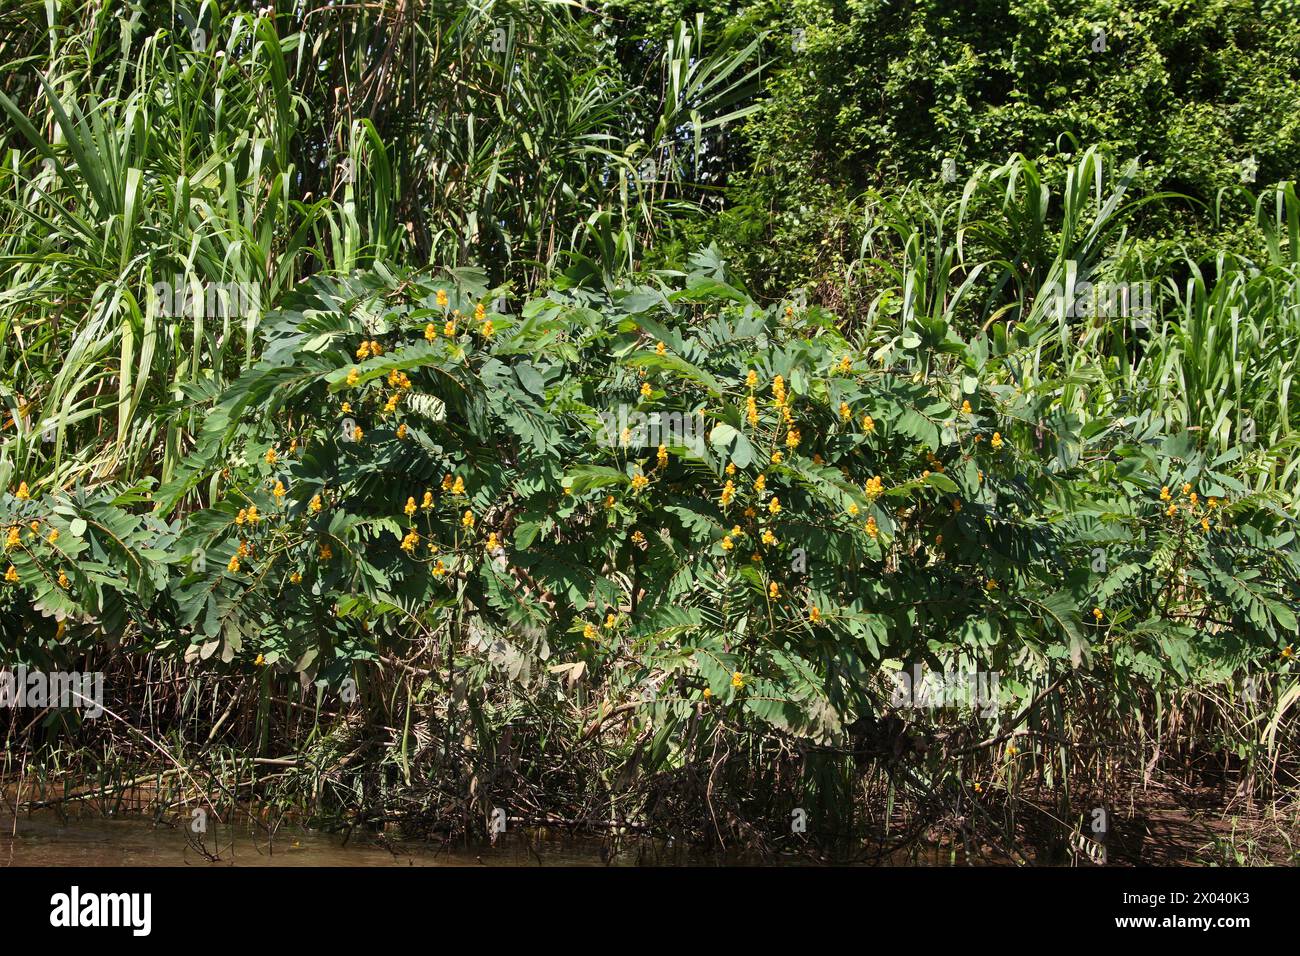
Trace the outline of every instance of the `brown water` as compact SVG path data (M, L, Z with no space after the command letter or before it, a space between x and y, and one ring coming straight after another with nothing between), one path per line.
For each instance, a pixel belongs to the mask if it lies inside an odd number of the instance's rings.
M385 847L371 838L361 840L285 826L271 839L246 824L211 828L203 843L208 852L219 859L208 859L201 850L188 844L188 829L139 818L107 819L100 817L60 820L56 815L38 813L30 816L0 817L0 866L72 866L138 867L159 866L446 866L631 865L647 862L700 862L679 858L671 847L638 845L628 846L611 855L599 841L575 841L534 833L504 834L496 846L447 848L437 844L405 843Z

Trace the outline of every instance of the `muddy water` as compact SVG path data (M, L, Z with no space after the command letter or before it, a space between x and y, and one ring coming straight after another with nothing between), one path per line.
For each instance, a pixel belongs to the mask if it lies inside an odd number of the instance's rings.
M187 842L188 829L137 819L86 819L62 821L51 815L18 818L0 818L0 866L282 866L475 866L604 865L599 844L504 837L495 847L447 848L431 844L393 844L391 848L370 841L312 832L286 826L271 839L244 826L218 827L208 833L202 847L217 860L207 858L202 850ZM616 855L610 863L636 863L636 854Z
M630 843L611 855L599 840L573 840L535 832L504 835L495 846L449 848L434 844L404 843L386 846L372 838L345 840L342 836L306 831L294 826L283 826L272 840L244 825L215 827L206 836L202 848L218 859L212 859L186 838L192 836L184 825L154 824L151 819L87 817L62 820L55 814L40 812L16 818L0 814L0 866L117 867L179 866L361 866L579 866L719 863L657 843Z

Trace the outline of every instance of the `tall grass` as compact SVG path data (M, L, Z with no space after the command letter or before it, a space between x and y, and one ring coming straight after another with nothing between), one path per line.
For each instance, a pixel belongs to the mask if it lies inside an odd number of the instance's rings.
M1209 262L1196 261L1172 243L1156 248L1129 240L1126 227L1147 203L1178 201L1169 195L1131 196L1132 162L1117 175L1112 161L1090 150L1080 156L1055 191L1034 161L1020 155L1001 166L978 169L955 199L938 199L914 186L895 195L865 197L860 257L849 267L845 292L861 341L883 357L905 355L912 347L939 348L949 335L986 337L988 353L1019 386L1058 395L1061 409L1097 422L1119 409L1158 417L1173 431L1188 431L1223 464L1231 463L1246 487L1277 490L1294 503L1300 490L1296 451L1300 406L1293 398L1300 341L1300 203L1293 183L1281 182L1253 196L1259 259L1223 254ZM1151 314L1139 315L1140 292L1127 304L1075 315L1061 305L1075 300L1084 283L1148 291Z

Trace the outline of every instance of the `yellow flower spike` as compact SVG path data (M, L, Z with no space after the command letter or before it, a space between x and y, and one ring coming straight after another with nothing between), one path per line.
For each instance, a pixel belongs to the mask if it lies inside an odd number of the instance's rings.
M1190 495L1193 487L1191 483L1184 483L1181 490L1183 495L1186 496Z
M649 398L651 395L653 390L649 382L644 382L640 388L640 394L642 398Z
M453 485L452 475L447 474L442 478L441 485L443 492L449 492Z
M624 447L629 446L632 437L630 429L624 426L620 433L620 444Z
M852 417L852 411L846 402L841 402L839 406L839 413L842 421L849 421Z
M1189 497L1190 504L1194 508L1198 505L1199 501L1199 496L1196 492L1192 492Z
M784 454L778 450L773 452L771 460L773 464L780 464L784 458Z
M332 548L327 542L319 546L318 555L319 559L323 561L327 561L331 559L333 555Z
M749 370L746 375L746 384L748 388L752 390L757 388L758 384L758 373L754 370Z
M735 486L733 481L728 480L725 484L721 494L721 504L725 506L729 505L734 498L735 494Z
M992 448L999 449L1003 446L1003 440L999 432L995 432L993 435L990 443Z
M431 491L426 490L423 496L421 504L421 508L427 511L432 509L434 503L433 500L433 496Z
M644 488L649 484L649 479L642 474L637 474L633 476L631 483L633 491L638 492Z
M408 426L404 423L398 426L396 433L396 437L400 440L406 440L408 433Z
M702 693L702 696L706 701L712 698L713 695L711 689L707 687L705 687Z
M1210 529L1210 523L1208 518L1203 517L1200 522L1200 525L1203 532L1208 533Z
M662 356L666 354L666 348L665 344L661 341L659 341L656 346L656 354Z
M419 537L418 533L412 530L403 537L400 547L409 554L413 554L419 543Z
M448 297L446 292L443 288L436 290L436 303L439 308L446 308L448 304Z
M19 500L30 500L30 494L28 485L25 481L20 483L14 497Z
M592 640L597 640L599 636L599 630L591 623L589 622L584 625L583 632L584 639Z
M404 509L404 513L409 517L413 516L417 509L414 497L408 497Z
M865 524L864 529L871 539L876 539L878 537L879 531L878 525L874 516L869 516Z
M1166 515L1171 518L1176 516L1177 512L1177 504L1171 503L1166 511Z
M818 623L821 619L821 612L817 606L814 605L809 608L808 615L809 621L812 623Z
M474 317L476 321L483 322L486 318L486 311L483 302L478 302L475 307Z
M1210 497L1207 501L1207 507L1212 510L1217 508L1219 504L1219 500L1214 497Z
M354 367L348 372L346 383L349 387L353 387L358 384L360 375L358 368Z
M257 507L254 505L250 505L247 512L247 519L248 523L255 525L257 524L260 518Z
M985 580L985 589L990 592L998 589L999 585L995 578L990 577Z
M884 490L882 479L878 476L874 476L867 481L864 487L864 491L867 497L870 501L874 501L882 495Z
M764 529L761 537L762 543L766 546L773 546L778 543L777 539L770 529Z
M765 490L766 484L766 477L764 474L760 474L755 478L754 485L754 489L756 493L761 493Z
M777 497L773 497L768 504L768 510L770 514L775 515L781 511L782 507Z
M779 598L780 590L779 585L775 582L771 582L769 585L768 592L769 598L774 599Z
M494 325L491 320L487 320L480 328L481 335L485 338L491 338L494 334Z
M232 557L227 566L227 570L231 573L238 573L240 569L240 563L238 555Z
M759 420L759 415L755 398L751 395L746 399L747 405L746 415L747 420L751 427L757 427Z
M636 545L640 545L644 544L646 540L645 536L641 531L637 530L632 533L631 538L632 543Z
M278 458L278 454L274 448L269 448L265 454L264 459L268 465L274 465Z
M435 325L432 323L427 323L424 332L424 337L427 342L431 343L435 341L437 337L437 331Z
M604 505L606 509L613 509L616 505L616 500L613 495L607 495L605 500Z
M322 498L320 494L314 495L309 504L309 511L313 513L318 513L322 510L323 504Z
M786 442L787 447L793 451L797 448L801 441L801 434L799 430L795 428L791 428L787 433Z
M721 541L721 546L725 551L729 551L733 549L734 545L731 535L725 535Z
M455 338L457 333L456 324L454 320L447 320L444 325L443 332L444 336L448 338Z
M607 617L604 625L606 629L612 629L617 625L619 618L616 613L609 613Z
M662 444L658 446L657 455L657 463L660 468L666 467L668 462L668 452L666 446Z
M451 493L454 495L463 495L465 492L465 485L462 477L457 476L454 481L451 487Z
M352 412L352 408L350 402L343 402L341 406L341 413L348 414Z
M745 686L746 680L742 673L738 671L733 673L731 681L732 686L737 689L741 689Z
M1095 620L1099 623L1101 622L1104 616L1104 612L1098 607L1093 607L1092 614Z
M70 581L64 570L61 567L58 572L58 584L61 588L66 589L70 586Z
M461 520L462 526L468 529L474 528L475 518L472 511L467 509L464 513Z
M289 579L290 583L296 585L301 583L303 579L301 572L295 571L290 574Z
M369 355L370 349L369 342L363 341L359 346L355 354L358 360L365 360Z
M772 390L774 402L778 405L784 405L786 397L786 390L783 376L778 374L774 376L772 384Z
M856 503L850 502L850 503L847 509L848 514L852 517L856 517L859 513L860 510Z
M864 415L862 422L863 429L866 434L874 434L876 428L874 419L869 415Z
M729 462L725 469L725 474L730 477L736 475L736 466L732 463Z
M1161 501L1169 501L1172 497L1168 486L1162 486L1159 497Z
M287 493L287 491L282 481L277 480L277 481L273 490L273 495L277 500L277 502L281 501Z
M440 559L438 559L433 567L432 572L435 577L439 578L445 575L448 571L446 564Z
M6 582L11 583L18 583L20 579L17 569L14 565L10 564L6 572L5 577Z
M964 400L961 407L961 414L968 415L972 414L972 408L969 400Z
M50 545L54 545L58 540L60 536L60 533L58 529L52 529L47 537L47 541Z

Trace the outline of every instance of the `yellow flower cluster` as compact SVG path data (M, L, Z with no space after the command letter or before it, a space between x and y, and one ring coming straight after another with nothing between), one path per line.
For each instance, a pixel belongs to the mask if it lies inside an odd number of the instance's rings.
M721 494L721 504L725 506L729 505L734 498L736 491L734 481L728 480L725 484Z

